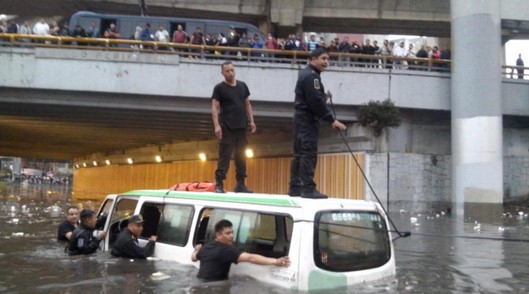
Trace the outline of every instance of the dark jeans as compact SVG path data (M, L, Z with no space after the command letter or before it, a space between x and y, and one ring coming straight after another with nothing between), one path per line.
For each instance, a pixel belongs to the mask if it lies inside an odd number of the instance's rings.
M219 157L216 171L215 172L215 180L224 180L228 171L231 157L234 155L235 166L236 170L236 177L237 181L243 181L246 177L246 165L245 150L248 144L246 129L238 129L232 130L226 127L222 127L222 138L219 142Z
M317 146L319 134L319 121L310 115L295 113L293 120L294 128L293 132L294 142L293 146L294 152L293 158L291 164L291 173L290 186L293 187L299 186L305 188L313 188L316 186L313 179L317 162Z

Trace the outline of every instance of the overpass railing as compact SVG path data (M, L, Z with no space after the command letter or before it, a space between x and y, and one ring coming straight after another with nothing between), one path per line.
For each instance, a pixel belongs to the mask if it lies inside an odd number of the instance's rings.
M236 59L240 61L300 64L306 64L310 54L306 51L278 50L257 49L237 47L197 45L166 42L143 41L120 39L92 38L81 38L65 36L44 36L13 34L0 34L0 46L27 47L47 47L52 48L115 51L166 54L177 54L184 58L206 60L232 60ZM373 55L330 52L330 65L334 67L356 67L390 69L390 68L426 71L451 72L451 61L426 58L404 58L387 55ZM514 66L502 66L502 76L509 78L523 78L528 76L524 73L527 69Z

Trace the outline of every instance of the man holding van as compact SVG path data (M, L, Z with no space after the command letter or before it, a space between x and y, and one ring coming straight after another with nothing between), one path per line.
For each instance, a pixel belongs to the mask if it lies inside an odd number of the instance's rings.
M138 237L142 235L143 229L143 223L144 221L142 215L134 215L129 218L127 228L122 231L118 236L116 241L112 247L111 254L116 257L134 258L141 259L145 259L150 256L154 253L155 243L158 236L151 236L145 246L141 246L138 241Z
M225 219L218 222L215 226L215 241L205 245L197 244L191 258L195 262L200 260L200 267L197 276L198 278L207 282L214 281L224 280L228 279L228 275L232 263L247 262L260 265L272 265L282 267L290 267L290 260L288 256L277 258L271 258L256 254L252 254L239 251L233 244L233 226L231 222Z

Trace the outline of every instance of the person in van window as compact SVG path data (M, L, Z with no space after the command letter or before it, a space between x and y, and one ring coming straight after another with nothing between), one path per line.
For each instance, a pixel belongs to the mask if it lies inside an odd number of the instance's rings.
M289 267L291 262L288 256L277 258L271 258L256 254L251 254L246 252L242 252L233 245L234 239L233 226L231 222L224 219L215 224L215 240L205 245L197 244L191 258L195 262L200 260L200 266L197 277L205 282L224 280L228 279L230 268L232 263L237 264L240 262L248 262L259 265L272 265L280 267Z
M134 215L129 218L127 228L121 232L112 247L111 254L116 257L134 258L141 259L145 259L154 253L155 243L158 237L154 235L149 237L148 243L144 246L139 246L138 237L142 235L144 221L142 215Z
M95 237L94 231L97 221L95 214L95 212L91 210L83 209L80 214L80 218L81 222L80 226L73 231L72 236L69 243L68 250L70 255L92 254L99 248L99 244L106 236L106 232L99 232Z

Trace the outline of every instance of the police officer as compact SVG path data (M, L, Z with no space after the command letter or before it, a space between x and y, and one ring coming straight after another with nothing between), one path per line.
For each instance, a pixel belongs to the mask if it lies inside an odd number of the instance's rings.
M72 236L69 243L68 250L70 255L92 254L98 249L100 241L104 239L107 233L103 232L99 232L95 237L94 235L94 229L98 220L95 216L95 212L91 210L83 209L80 213L80 218L81 222L80 226L73 231Z
M138 239L141 235L143 231L143 217L140 215L134 215L129 218L127 228L120 233L115 243L113 244L111 252L112 255L118 257L132 258L145 259L153 254L157 237L158 236L150 236L146 245L144 246L140 246Z
M325 48L320 47L311 52L309 65L303 70L299 74L295 90L295 113L293 119L294 142L293 146L294 150L294 156L291 163L291 176L288 195L293 196L300 196L306 198L327 198L327 196L318 192L315 187L316 185L313 179L317 162L317 146L319 134L319 119L326 121L334 128L342 131L346 130L346 126L335 118L332 112L327 105L327 100L331 98L330 92L325 93L320 76L321 72L325 71L329 63L329 55Z

